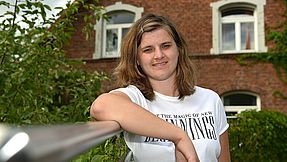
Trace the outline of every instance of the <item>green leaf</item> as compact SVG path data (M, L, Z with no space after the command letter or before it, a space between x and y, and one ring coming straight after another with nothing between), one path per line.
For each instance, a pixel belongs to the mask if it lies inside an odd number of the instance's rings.
M91 161L92 162L103 162L103 161L106 156L107 155L97 155L93 156L93 157Z

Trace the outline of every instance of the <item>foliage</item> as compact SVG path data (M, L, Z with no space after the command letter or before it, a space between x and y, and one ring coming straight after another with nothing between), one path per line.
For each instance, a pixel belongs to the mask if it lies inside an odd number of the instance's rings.
M72 23L78 20L73 16L78 12L79 8L91 4L86 4L81 0L73 4L67 4L69 8L60 12L61 18L55 21L56 18L46 19L46 11L52 9L39 1L20 1L16 0L14 5L3 1L0 4L9 8L14 8L13 12L9 10L0 17L6 18L0 24L0 46L1 54L0 59L1 63L0 68L0 122L19 124L37 124L65 122L79 122L88 120L88 109L91 102L99 93L101 80L106 79L105 76L96 72L92 74L78 68L83 63L68 60L63 49L63 45L67 43L74 30ZM95 6L93 12L98 12L103 8ZM87 24L92 23L87 21Z
M120 134L111 138L104 143L98 146L87 153L80 156L76 159L72 161L74 162L109 162L124 161L124 159L128 150L127 146L125 144L123 137L123 133Z
M239 114L237 119L231 119L230 121L229 138L232 161L237 162L252 162L256 161L265 162L279 162L287 160L287 140L287 115L279 112L269 111L262 111L258 112L254 111L246 111Z

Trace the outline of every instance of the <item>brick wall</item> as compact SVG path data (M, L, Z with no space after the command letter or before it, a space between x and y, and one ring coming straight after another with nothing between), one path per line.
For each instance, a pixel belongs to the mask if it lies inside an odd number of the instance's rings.
M154 12L168 16L175 22L181 31L189 45L190 51L198 70L198 84L205 87L210 88L221 94L236 90L244 90L253 92L260 95L262 108L275 108L281 111L287 112L287 101L273 96L273 92L278 89L286 94L287 90L287 86L279 79L274 69L272 64L266 63L260 63L250 66L240 66L235 60L236 55L210 55L209 52L212 46L212 16L210 4L213 0L156 0L152 1L146 0L123 0L122 3L144 8L144 14ZM80 29L83 23L81 16L78 16L79 20L75 25L78 29L69 44L65 48L70 58L84 58L87 62L86 68L90 70L103 71L110 75L117 62L117 59L99 59L97 60L91 59L95 49L95 34L90 40L86 40L81 33ZM284 14L286 9L286 5L283 0L266 0L266 4L264 8L265 12L265 23L266 35L270 29L281 30L284 23ZM114 4L116 1L113 0L105 1L101 3L106 6ZM113 88L112 83L105 82L105 89ZM270 49L274 45L271 41L267 41L267 45Z
M216 91L220 95L232 91L240 90L253 92L259 95L261 100L261 107L264 109L269 108L287 112L287 100L282 99L274 96L274 92L278 90L286 95L287 89L287 85L282 82L279 78L272 64L268 63L258 63L253 65L243 66L238 63L235 59L236 55L230 55L226 56L222 55L215 56L207 56L205 57L201 56L192 58L197 68L198 80L198 84L204 87L210 88Z

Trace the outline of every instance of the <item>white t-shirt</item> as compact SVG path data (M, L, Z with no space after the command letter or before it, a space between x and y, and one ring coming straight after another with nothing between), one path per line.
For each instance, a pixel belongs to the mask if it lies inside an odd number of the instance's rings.
M125 88L120 88L112 91L120 91L128 95L132 101L161 118L185 130L191 139L201 162L216 162L221 150L219 139L219 136L227 130L229 126L226 119L223 105L219 96L214 91L196 86L195 89L195 93L190 96L186 96L184 100L180 100L176 97L166 96L155 91L155 100L151 101L146 99L138 88L132 85ZM170 141L162 139L141 136L125 132L124 133L124 137L127 145L133 153L133 156L136 162L175 162L175 155L174 144Z

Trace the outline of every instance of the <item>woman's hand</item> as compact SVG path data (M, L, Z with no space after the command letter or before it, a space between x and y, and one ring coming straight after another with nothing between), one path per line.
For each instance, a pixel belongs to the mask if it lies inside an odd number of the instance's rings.
M184 156L181 152L176 149L175 152L176 150L175 154L176 152L176 162L187 162L186 158Z
M198 156L197 155L195 149L191 140L186 133L185 134L180 140L175 142L175 148L176 158L176 162L199 162Z

